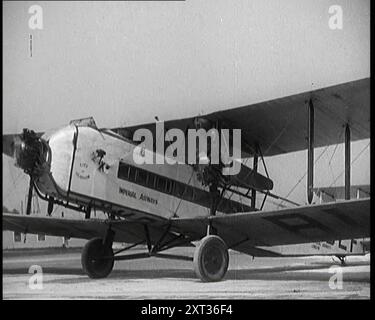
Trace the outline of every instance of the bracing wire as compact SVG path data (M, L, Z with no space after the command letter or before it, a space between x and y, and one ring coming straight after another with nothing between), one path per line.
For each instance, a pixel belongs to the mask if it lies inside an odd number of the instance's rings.
M291 189L285 197L286 198L288 198L297 187L302 181L306 176L307 174L307 170L303 175ZM325 152L328 150L329 146L326 146L325 148L320 154L314 162L314 165L318 162ZM278 205L279 206L281 206L284 201L283 199Z
M334 156L339 145L340 144L336 144L336 145L330 158L328 163L328 167L331 175L332 175L332 179L334 180L334 173L332 167L332 160ZM345 131L341 131L341 133L339 137L339 141L340 140L344 132Z
M370 145L370 141L357 155L351 162L351 165L353 165L360 157L369 146ZM329 187L332 187L337 181L345 172L345 170L342 170L342 171L336 178Z

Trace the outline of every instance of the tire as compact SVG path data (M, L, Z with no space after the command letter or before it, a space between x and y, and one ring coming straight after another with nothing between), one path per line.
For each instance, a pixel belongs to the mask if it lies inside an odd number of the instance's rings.
M81 257L81 261L84 272L91 278L95 279L108 277L113 268L114 262L113 256L113 251L111 247L107 247L103 245L103 240L100 238L93 238L87 242L83 249ZM98 259L102 257L113 257L108 259Z
M209 282L220 281L224 277L226 273L228 268L229 258L228 251L227 247L225 243L220 237L214 235L210 235L203 238L195 251L194 256L194 269L196 274L201 280L205 282Z

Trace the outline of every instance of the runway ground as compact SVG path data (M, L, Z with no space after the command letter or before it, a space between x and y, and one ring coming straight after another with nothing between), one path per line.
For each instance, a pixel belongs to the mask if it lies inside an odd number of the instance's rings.
M331 257L287 258L254 258L231 251L229 270L223 281L214 283L203 283L195 277L192 262L152 258L137 260L116 262L113 271L107 279L91 280L81 270L80 254L78 250L50 250L46 251L32 251L3 252L3 299L10 299L370 299L370 257L348 257L347 265L342 268L342 289L330 289L329 280L333 275L330 271L331 266L340 267L338 262L333 262ZM31 276L28 272L30 265L40 265L43 271L43 289L31 289L28 284ZM192 256L193 248L179 248L171 251L188 253Z

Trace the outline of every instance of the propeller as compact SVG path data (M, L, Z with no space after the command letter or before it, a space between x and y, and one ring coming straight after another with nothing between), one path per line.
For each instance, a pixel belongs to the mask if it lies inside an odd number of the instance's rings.
M34 139L38 139L45 133L43 132L39 132L35 133L34 131L28 129L24 129L22 134L4 134L3 137L3 154L13 158L15 157L15 153L16 149L20 146L23 140L24 140L23 137L25 137L25 132L27 136L29 132L30 133L34 135Z
M5 134L7 135L3 135L3 154L13 158L15 153L15 145L16 143L21 141L21 138L19 134Z
M34 185L34 179L40 173L39 168L43 163L48 148L44 140L40 138L44 133L35 133L33 130L23 129L22 134L9 134L3 135L3 154L11 157L15 159L15 165L24 170L24 172L30 176L26 213L26 215L29 215L31 211L32 200L32 196Z

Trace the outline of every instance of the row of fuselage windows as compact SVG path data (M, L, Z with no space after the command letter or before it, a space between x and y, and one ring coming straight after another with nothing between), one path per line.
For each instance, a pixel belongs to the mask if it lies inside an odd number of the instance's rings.
M140 168L130 165L126 163L120 162L118 173L118 178L141 185L145 187L177 197L187 201L193 202L209 208L211 203L211 197L209 192L193 186L174 180L165 177ZM248 210L250 208L235 201L223 198L218 209L223 212L228 213L238 212Z

